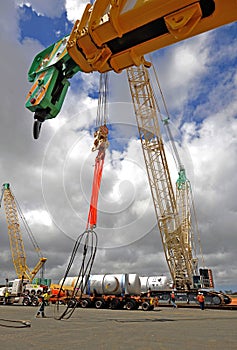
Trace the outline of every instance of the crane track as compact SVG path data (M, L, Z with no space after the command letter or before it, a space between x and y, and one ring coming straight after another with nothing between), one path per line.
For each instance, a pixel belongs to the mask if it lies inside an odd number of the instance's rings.
M237 305L235 304L229 304L227 305L205 305L205 309L225 310L237 310ZM198 309L199 307L199 305L191 304L179 304L177 303L178 308L189 308ZM159 304L159 307L172 307L172 305L166 304Z

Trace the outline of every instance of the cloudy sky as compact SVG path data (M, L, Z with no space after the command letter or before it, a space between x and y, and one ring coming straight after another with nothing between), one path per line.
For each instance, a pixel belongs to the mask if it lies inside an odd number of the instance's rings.
M25 97L31 86L27 80L27 72L35 55L61 37L69 33L75 19L81 17L86 1L68 0L37 1L33 0L10 0L1 2L0 29L1 53L1 72L0 151L1 183L10 183L12 190L43 253L48 258L45 276L57 282L64 274L75 239L85 230L90 200L95 154L91 152L97 107L96 93L98 89L99 74L78 73L71 81L71 87L59 116L55 119L44 123L39 140L35 141L32 136L33 116L25 107ZM237 202L236 197L237 173L237 24L233 23L153 53L152 59L156 68L171 118L172 131L178 141L177 145L192 186L206 267L212 268L217 290L237 289L237 266L236 262L237 248ZM98 223L96 230L99 241L93 273L137 273L141 275L169 275L157 226L140 143L137 137L136 124L125 72L121 74L109 73L109 122L111 126L110 147L107 151L99 201ZM0 260L1 264L0 283L4 283L6 277L14 279L15 275L11 256L3 207L0 218L1 241ZM22 226L28 265L33 268L38 259ZM177 171L172 161L167 143L167 153L173 182L177 177Z

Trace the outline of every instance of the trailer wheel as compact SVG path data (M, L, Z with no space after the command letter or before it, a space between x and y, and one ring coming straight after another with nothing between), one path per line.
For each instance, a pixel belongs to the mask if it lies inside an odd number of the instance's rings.
M148 311L150 308L150 306L148 302L143 302L142 305L142 310L144 311Z
M68 306L70 308L74 308L76 304L76 300L75 299L71 299L70 301L69 299Z
M91 301L89 299L85 299L81 301L81 307L83 308L87 308L91 305Z
M134 302L131 300L126 303L126 308L127 310L131 310L135 309L135 305L136 306Z
M25 306L29 306L31 303L31 302L30 298L26 296L26 297L23 298L22 304Z
M105 307L105 304L103 300L97 300L95 303L96 310L97 309L101 309Z
M38 306L39 305L39 301L38 297L33 297L32 300L32 306Z

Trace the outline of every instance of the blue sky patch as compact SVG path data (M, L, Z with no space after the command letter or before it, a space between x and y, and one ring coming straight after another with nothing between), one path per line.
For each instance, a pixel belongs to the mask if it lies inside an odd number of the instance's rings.
M73 26L72 22L69 22L66 16L66 12L64 12L60 18L52 18L45 16L38 15L31 7L25 5L18 8L19 22L19 28L21 29L20 36L20 43L27 37L33 38L38 40L43 46L48 47L54 42L58 41L62 37L70 33Z

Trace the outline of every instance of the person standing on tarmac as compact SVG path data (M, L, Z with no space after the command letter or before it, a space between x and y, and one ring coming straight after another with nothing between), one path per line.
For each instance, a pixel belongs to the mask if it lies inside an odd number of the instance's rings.
M173 290L170 295L170 300L173 307L173 308L177 308L177 306L175 302L175 294Z
M9 292L7 288L6 289L4 295L4 305L7 305L8 303L9 296Z
M39 318L41 313L41 315L44 319L46 317L45 315L44 308L45 310L45 305L49 303L48 302L50 297L50 290L47 290L46 293L45 293L41 296L42 300L40 306L36 315L36 318Z
M202 310L206 309L205 308L205 298L203 294L204 293L199 292L196 298L199 303L201 311Z

